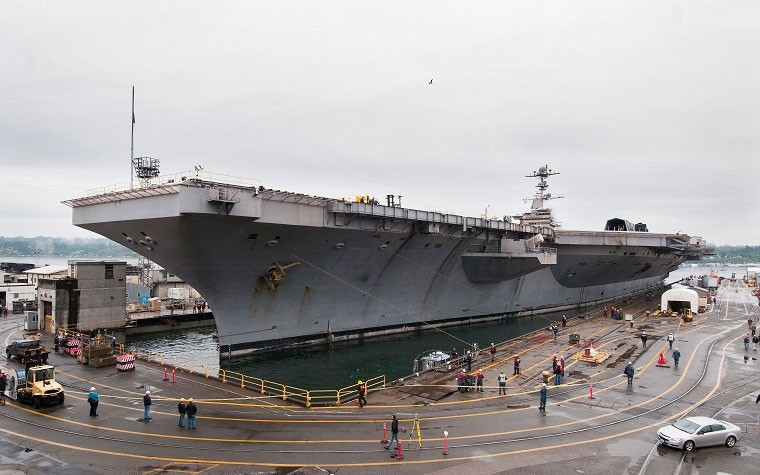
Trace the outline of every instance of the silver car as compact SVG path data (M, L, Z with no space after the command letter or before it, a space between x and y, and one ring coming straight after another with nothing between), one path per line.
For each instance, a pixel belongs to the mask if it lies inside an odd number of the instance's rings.
M657 435L661 443L668 446L689 451L697 447L720 445L724 444L729 447L733 447L740 438L741 429L737 426L728 422L700 416L684 418L659 429Z

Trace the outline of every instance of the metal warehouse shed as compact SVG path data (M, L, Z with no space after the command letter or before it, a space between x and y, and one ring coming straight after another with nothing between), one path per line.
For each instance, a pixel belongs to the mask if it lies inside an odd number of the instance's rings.
M661 310L663 311L670 310L679 312L684 308L689 308L692 312L697 313L699 306L699 297L697 291L686 287L675 287L663 293L661 299Z

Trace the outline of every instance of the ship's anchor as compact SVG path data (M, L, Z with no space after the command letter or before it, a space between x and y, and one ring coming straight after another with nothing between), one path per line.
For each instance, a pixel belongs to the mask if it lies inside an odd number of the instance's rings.
M282 282L286 280L286 275L285 270L292 268L301 264L300 262L296 262L289 264L285 265L281 265L277 262L273 262L275 263L267 270L267 275L262 277L266 282L271 290L275 290L277 285Z

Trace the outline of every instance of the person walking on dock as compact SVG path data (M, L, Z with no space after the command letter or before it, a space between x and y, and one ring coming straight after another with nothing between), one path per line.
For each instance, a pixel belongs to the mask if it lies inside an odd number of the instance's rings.
M492 342L490 347L491 361L494 362L495 360L496 348L493 342Z
M521 360L519 356L515 356L513 364L514 366L514 371L513 375L519 375L520 373L520 366Z
M498 377L499 393L499 395L506 395L506 382L507 378L502 369Z
M186 407L186 411L188 418L188 429L190 430L196 428L196 421L197 407L195 403L193 398L189 398L188 403Z
M558 362L557 354L556 353L553 355L552 364L552 373L555 371L557 366Z
M750 340L749 334L746 334L744 338L744 347L745 351L747 351L749 350L749 346Z
M363 406L367 404L366 396L365 398L366 391L366 387L363 381L359 379L357 389L358 397L358 401L360 408L365 407Z
M97 392L95 387L91 387L87 400L90 406L89 416L94 417L98 417L97 410L99 403L99 396Z
M564 314L562 317L562 328L565 328L567 323L567 318Z
M754 344L754 349L756 352L758 348L758 344L760 343L760 337L759 335L755 335L754 337L753 335L752 341Z
M541 389L540 392L540 396L539 411L541 411L542 415L545 415L545 411L547 395L547 387L546 383L542 383Z
M396 441L396 447L398 447L399 440L398 439L398 435L399 429L398 424L398 420L395 414L392 415L391 432L391 437L385 447L384 446L385 450L389 450L391 445L392 445L394 440Z
M681 354L677 346L674 350L672 355L674 360L674 367L676 367L677 369L679 362Z
M669 344L669 349L673 350L673 343L675 338L671 331L667 336L667 340Z
M554 340L555 341L556 341L558 332L558 327L556 324L552 324L551 327L552 332L553 330Z
M642 331L641 335L640 337L642 342L643 348L646 348L647 340L648 337L645 331Z
M151 410L152 400L150 395L150 391L148 389L143 397L144 412L144 416L143 421L148 422L152 419L150 415Z
M564 369L565 367L565 361L564 356L562 356L559 361L559 365L561 369L561 376L564 377L565 375Z
M627 377L628 381L628 385L632 385L634 376L635 370L631 362L630 361L624 370L624 373Z
M484 392L483 386L483 382L484 378L483 370L481 368L476 374L477 393L478 392Z
M469 373L472 369L472 355L470 350L467 350L466 360L467 364L467 370Z
M177 406L179 415L179 420L178 427L184 427L184 421L187 409L186 403L184 398L181 398L180 401Z
M555 377L554 383L555 385L556 386L561 384L562 366L561 364L557 364L554 371Z

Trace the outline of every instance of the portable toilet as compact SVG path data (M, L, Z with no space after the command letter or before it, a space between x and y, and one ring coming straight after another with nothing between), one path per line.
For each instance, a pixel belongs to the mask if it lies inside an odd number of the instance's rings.
M24 311L24 330L30 331L39 331L39 326L38 311L30 311L26 310L28 311Z

